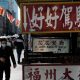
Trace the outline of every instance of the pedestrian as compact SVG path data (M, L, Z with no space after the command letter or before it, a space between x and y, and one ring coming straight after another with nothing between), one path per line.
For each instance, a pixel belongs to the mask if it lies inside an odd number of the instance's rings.
M15 40L14 45L15 43L17 53L18 63L18 64L22 63L20 61L22 51L24 48L24 40L21 33L20 35L19 33L19 37Z
M7 41L4 37L2 40L1 38L1 42L0 53L0 80L3 80L3 72L5 72L5 80L10 80L10 78L11 68L10 70L11 65L10 58L11 58L13 65L14 68L16 68L16 64L15 57L14 56L12 47L8 46L7 45Z

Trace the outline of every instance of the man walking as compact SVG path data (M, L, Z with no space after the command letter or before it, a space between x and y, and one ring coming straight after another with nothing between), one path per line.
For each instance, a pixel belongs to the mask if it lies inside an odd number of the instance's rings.
M23 49L24 49L24 43L23 45L24 41L24 40L21 33L20 35L19 33L19 36L14 43L15 44L17 53L18 63L18 64L22 63L20 61L21 54Z
M13 67L16 68L16 62L13 54L13 50L12 47L8 46L7 45L7 41L4 37L2 40L1 38L1 42L0 55L0 80L3 80L3 72L5 72L5 80L10 80L10 72L11 72L10 68L11 64L10 59L10 57L13 63Z

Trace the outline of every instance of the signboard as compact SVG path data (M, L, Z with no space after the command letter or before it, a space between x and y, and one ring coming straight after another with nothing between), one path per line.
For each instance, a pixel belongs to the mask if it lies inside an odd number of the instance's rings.
M59 32L79 32L80 30L80 2L66 2L66 3L64 2L60 3L62 2L57 3L59 2L55 3L55 2L48 3L50 2L47 2L43 3L22 3L21 6L21 20L22 32L26 33L29 32L39 32L43 33L43 32L47 33L52 32L52 33Z
M60 53L69 53L69 39L62 39L48 38L33 38L33 52L47 52Z
M33 65L24 65L23 70L23 75L24 73L23 78L23 80L80 80L80 65L60 65L46 64L42 65L44 64L35 64Z
M16 0L20 3L27 2L47 2L50 1L48 2L57 1L71 1L69 0Z

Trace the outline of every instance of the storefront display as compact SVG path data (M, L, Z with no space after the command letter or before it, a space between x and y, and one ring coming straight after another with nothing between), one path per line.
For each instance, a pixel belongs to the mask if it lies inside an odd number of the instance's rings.
M52 2L42 2L38 3L36 2L32 3L26 2L28 3L21 3L20 8L21 6L21 28L23 33L26 34L27 34L27 40L25 41L27 44L25 52L26 55L24 61L25 59L25 64L23 64L23 80L60 80L78 80L79 78L79 66L80 62L79 54L77 54L77 39L78 35L77 32L80 32L80 20L79 16L80 8L80 2L56 2L58 3ZM30 64L35 64L34 66ZM46 62L48 65L45 65ZM52 65L49 65L50 63ZM56 65L59 64L61 65ZM40 72L40 76L39 74ZM76 65L77 64L79 65Z

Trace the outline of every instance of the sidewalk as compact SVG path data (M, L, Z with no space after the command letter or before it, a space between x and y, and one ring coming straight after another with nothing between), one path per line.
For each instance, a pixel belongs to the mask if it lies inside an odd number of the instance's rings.
M12 65L11 68L11 76L10 80L22 80L22 65L18 65L17 63L17 67L14 69ZM15 49L14 52L14 53L16 61L17 61L17 54ZM23 52L22 50L21 60L23 57ZM3 80L5 80L5 75L4 73ZM12 63L11 62L11 64L12 64Z

